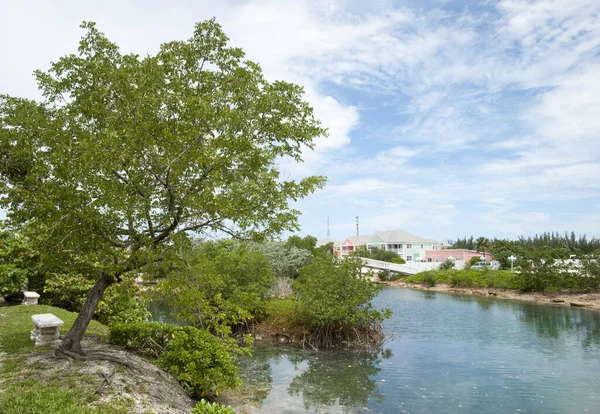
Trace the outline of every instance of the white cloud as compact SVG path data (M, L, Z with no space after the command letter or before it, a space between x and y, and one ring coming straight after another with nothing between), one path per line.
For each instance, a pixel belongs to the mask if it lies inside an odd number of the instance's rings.
M168 2L105 2L93 5L73 1L37 2L35 8L29 3L5 2L0 23L0 37L15 40L1 43L0 92L36 97L31 71L76 48L80 20L97 20L99 27L127 51L153 52L161 42L190 36L194 22L216 16L234 45L242 47L250 59L259 62L269 80L283 79L304 85L308 99L330 134L317 142L315 151L304 152L305 164L280 160L285 175L296 177L317 173L329 175L331 184L314 198L315 209L339 211L348 205L360 212L364 226L380 229L391 227L456 229L459 222L467 226L473 214L491 230L516 234L558 222L565 226L580 221L548 212L543 202L556 201L575 203L600 197L597 178L600 174L600 58L600 2L591 0L517 1L488 2L488 9L476 14L468 9L458 12L437 9L397 7L391 1L361 2L356 0L319 2L310 0L283 2L277 0L231 1L216 2L203 1L172 4ZM485 188L490 197L505 202L502 206L483 206L475 189ZM367 121L365 106L377 121ZM456 206L468 200L467 212ZM524 209L521 203L538 203ZM505 227L493 223L508 221Z

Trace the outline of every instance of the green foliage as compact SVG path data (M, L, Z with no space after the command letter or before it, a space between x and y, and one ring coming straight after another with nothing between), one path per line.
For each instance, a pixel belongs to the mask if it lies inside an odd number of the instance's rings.
M29 279L35 272L35 262L37 258L37 254L31 248L30 242L26 237L12 229L6 228L0 220L0 296L18 292L29 284Z
M235 414L238 412L229 406L225 406L214 402L209 402L203 399L197 403L197 404L192 411L192 414Z
M274 276L278 278L296 278L298 273L298 269L308 263L312 257L311 250L295 245L294 243L290 244L289 241L285 243L276 241L270 241L257 244L256 247L262 251L267 258L271 266Z
M388 281L391 279L392 273L388 270L382 270L377 273L378 279L384 281Z
M597 291L600 290L600 254L594 254L585 256L581 260L581 265L579 281L579 285L581 290L587 292Z
M96 318L103 324L111 324L117 322L133 322L146 320L150 315L147 302L132 279L126 279L119 283L109 286L95 313ZM72 311L78 311L83 305L95 282L79 274L67 274L61 273L51 275L45 282L43 299L45 303Z
M454 268L454 263L452 260L448 259L439 265L439 270L450 270Z
M521 277L519 274L507 271L501 271L486 269L482 271L474 270L458 270L452 269L450 270L434 270L421 272L409 277L405 278L405 282L422 284L426 286L434 286L438 284L446 284L454 287L473 288L493 288L520 289Z
M171 259L190 244L190 232L221 231L237 236L259 238L297 229L299 212L288 204L306 196L323 186L326 178L314 175L297 181L286 179L277 170L277 159L286 158L301 162L302 150L313 147L315 138L326 135L308 103L302 100L303 88L283 81L267 82L258 64L245 59L242 49L228 47L228 39L214 19L197 24L190 40L164 43L154 55L123 54L91 21L81 24L85 32L76 51L51 64L49 70L35 73L42 100L38 101L0 95L0 189L4 195L0 203L15 226L27 224L37 236L32 242L44 262L60 265L64 252L78 257L80 266L68 272L93 275L101 287L121 280L124 275L157 261ZM101 297L101 288L93 294ZM72 337L74 346L80 341Z
M470 258L468 265L469 264L471 266L477 263L481 262L481 261L480 257L476 256Z
M510 256L512 254L518 257L524 254L547 248L551 251L561 249L567 249L571 254L575 254L579 256L586 254L590 254L597 250L600 250L600 239L596 238L587 238L585 234L578 236L573 232L569 233L566 232L562 235L557 232L545 232L542 234L526 238L522 235L516 240L505 240L496 238L490 241L490 247L495 259L501 262L502 266L505 268L511 264L501 258ZM476 242L472 235L470 238L465 237L450 242L454 248L460 248L472 250L476 250ZM539 257L540 259L549 258L569 258L564 256L565 250L563 250L562 257L556 257L556 253L551 253L551 256Z
M286 247L294 247L312 252L316 248L317 238L312 236L308 235L303 238L299 236L294 235L289 237L285 243Z
M437 281L433 273L427 272L426 273L422 275L421 282L424 286L429 287L434 287L437 283Z
M388 262L391 263L401 264L405 264L407 262L396 253L392 251L376 248L372 248L371 251L367 250L366 247L362 246L352 253L355 256Z
M105 294L100 302L96 311L96 316L101 323L108 325L119 322L141 322L149 319L151 315L148 309L148 298L140 291L139 287L135 284L133 279L128 278L117 284L112 285L107 289Z
M80 310L85 301L87 296L94 285L94 281L80 274L62 273L57 273L50 276L45 282L44 289L43 301L50 305L60 307L72 311Z
M378 293L381 287L371 283L361 274L362 263L359 258L349 258L342 260L329 256L316 257L312 262L300 269L299 276L292 286L297 296L297 305L300 318L304 320L309 327L321 327L327 325L362 325L382 322L385 318L390 316L390 312L386 310L381 312L373 308L371 301Z
M119 323L110 326L110 338L114 343L147 357L155 359L156 364L170 373L181 383L184 388L194 395L201 396L220 391L225 388L236 387L239 382L237 375L238 371L234 363L235 357L247 352L238 347L235 341L216 337L207 331L189 326L176 326L154 322L125 324Z
M228 241L208 242L193 249L186 257L187 264L176 269L158 285L158 291L173 308L175 315L181 320L193 325L206 328L219 335L228 336L232 333L232 327L243 325L265 313L265 302L274 279L268 260L262 252L248 244Z
M483 256L487 252L489 252L490 244L490 240L484 237L480 237L476 240L476 244L475 248L477 252L481 252Z
M580 265L575 265L563 262L558 262L552 259L542 259L530 260L524 263L521 267L521 290L526 291L538 291L552 293L558 291L576 291L587 292L598 291L600 288L600 278L598 272L598 264L597 257L591 256L582 260Z

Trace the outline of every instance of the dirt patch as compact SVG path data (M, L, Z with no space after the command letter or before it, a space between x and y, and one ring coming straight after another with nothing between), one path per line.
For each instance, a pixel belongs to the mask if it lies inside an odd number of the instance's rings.
M386 286L400 287L418 290L457 294L462 294L488 297L498 299L502 299L515 300L562 307L575 307L593 310L600 311L600 293L557 293L553 294L537 293L523 293L517 290L488 288L458 288L443 284L440 284L433 287L427 287L417 284L407 283L401 280L396 281L384 282Z
M83 387L99 396L98 403L112 403L127 406L127 411L131 413L189 413L196 403L173 377L146 360L94 337L87 337L82 341L83 349L90 354L101 353L126 362L126 366L117 362L104 360L83 360L68 358L56 358L53 351L32 353L28 358L26 364L29 374L39 379L49 379L64 378L65 383L73 382L79 387Z

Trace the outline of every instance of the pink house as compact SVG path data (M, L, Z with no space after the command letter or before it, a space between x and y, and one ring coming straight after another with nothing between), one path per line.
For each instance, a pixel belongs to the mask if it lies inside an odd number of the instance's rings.
M341 244L341 248L340 255L342 256L346 256L360 247L365 247L367 243L371 236L370 235L366 236L353 236L345 239Z
M444 249L440 250L425 250L425 262L443 262L450 258L454 260L463 260L466 262L470 261L472 257L480 257L483 255L481 253L473 250L459 249ZM486 261L491 261L493 257L490 253L485 253Z

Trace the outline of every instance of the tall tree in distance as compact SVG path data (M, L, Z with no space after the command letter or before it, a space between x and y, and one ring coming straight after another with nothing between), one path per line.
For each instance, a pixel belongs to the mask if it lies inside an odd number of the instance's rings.
M228 39L214 19L197 24L190 40L164 43L156 55L124 54L91 23L82 23L85 33L76 53L61 58L46 72L36 71L36 78L44 99L40 102L0 95L0 136L2 192L1 202L13 224L26 224L39 233L35 245L46 260L59 260L65 253L74 258L79 272L90 275L96 281L72 328L61 343L61 350L82 353L80 342L105 288L145 266L164 259L189 244L190 232L220 231L235 237L259 238L298 228L298 211L289 207L289 202L306 196L325 184L325 177L311 176L298 181L283 179L276 168L276 160L282 156L300 162L303 148L313 148L315 139L327 133L314 117L312 108L302 98L303 88L283 81L267 82L258 64L245 60L243 50L227 46Z
M490 240L484 237L479 237L476 241L476 251L481 253L485 258L485 251L489 251L490 245Z

